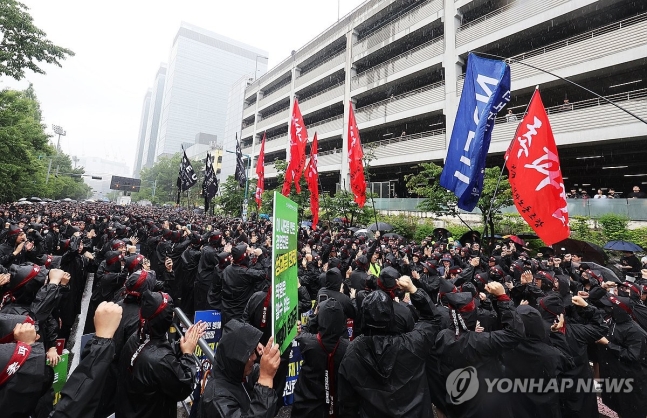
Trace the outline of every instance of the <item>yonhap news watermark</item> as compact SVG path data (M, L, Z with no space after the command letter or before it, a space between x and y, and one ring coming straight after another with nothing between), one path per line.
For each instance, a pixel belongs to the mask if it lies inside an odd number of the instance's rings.
M454 370L448 377L446 381L446 389L452 403L458 405L475 397L484 384L485 393L498 393L502 394L513 393L563 393L567 392L586 393L631 393L634 389L634 378L568 378L564 377L556 378L486 378L479 380L477 370L473 367L466 367L462 369Z

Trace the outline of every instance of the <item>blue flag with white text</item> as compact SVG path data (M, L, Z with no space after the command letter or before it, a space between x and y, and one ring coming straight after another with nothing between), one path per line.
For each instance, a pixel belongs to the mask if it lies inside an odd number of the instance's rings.
M476 206L482 191L486 157L489 149L492 131L497 113L502 110L510 100L510 68L504 61L487 59L469 53L467 67L467 71L460 101L449 145L445 165L440 178L441 186L453 192L458 198L458 207L471 212Z

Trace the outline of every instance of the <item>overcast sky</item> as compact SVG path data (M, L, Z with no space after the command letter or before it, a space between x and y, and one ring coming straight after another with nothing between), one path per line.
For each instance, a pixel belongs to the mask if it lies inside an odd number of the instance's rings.
M26 88L31 81L42 106L44 121L50 133L52 124L61 125L68 133L61 140L63 150L70 155L106 157L133 166L143 98L147 89L151 86L160 63L167 61L172 41L182 21L188 22L269 52L269 64L271 68L338 20L338 0L141 0L98 2L83 0L22 0L30 9L36 25L47 33L49 39L58 45L71 49L77 55L62 62L63 67L45 66L46 75L27 74L21 83L6 77L0 77L1 88ZM341 17L361 4L362 0L340 0Z

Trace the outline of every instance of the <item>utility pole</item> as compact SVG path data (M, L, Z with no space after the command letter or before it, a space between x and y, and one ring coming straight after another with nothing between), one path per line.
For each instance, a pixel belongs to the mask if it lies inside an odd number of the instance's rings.
M50 173L52 164L52 160L50 157L49 161L47 173L46 180L46 184L48 184L48 179L49 181Z

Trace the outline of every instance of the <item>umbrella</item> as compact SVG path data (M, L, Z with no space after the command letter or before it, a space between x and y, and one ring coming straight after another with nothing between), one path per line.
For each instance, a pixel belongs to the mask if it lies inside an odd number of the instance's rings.
M354 234L354 236L364 236L370 239L374 238L374 235L372 231L365 229L359 229L361 230L357 230Z
M353 232L356 232L361 229L357 227L350 227L347 229Z
M495 239L501 239L504 237L500 236L502 235L496 234L492 237ZM486 235L483 237L488 239L491 237L488 235Z
M555 250L553 248L549 247L540 247L537 251L537 253L540 253L544 255L545 256L552 256L555 254Z
M432 236L438 239L439 238L447 238L452 236L451 232L444 228L435 228L432 232Z
M525 246L526 244L526 242L522 239L515 235L507 235L502 238L504 238L508 239L516 244L518 244L521 246Z
M583 262L591 261L600 264L604 264L606 256L603 249L597 245L587 242L568 238L552 245L558 254L576 253L582 255Z
M65 198L60 201L64 202L72 202L72 199L70 198Z
M388 238L398 239L402 239L404 238L400 235L396 233L390 232L392 233L387 233L383 235L383 237Z
M33 203L26 200L22 200L24 201L20 201L15 204L17 205L33 205L31 204Z
M516 234L517 237L524 240L538 239L539 238L536 234L529 232L524 233Z
M610 269L594 262L586 262L582 264L588 265L589 269L594 270L599 270L602 275L605 281L611 281L617 284L621 284L622 282L614 272Z
M18 202L22 202L27 200L27 198L22 198L18 200Z
M370 231L377 231L375 230L384 231L391 231L393 230L393 226L387 223L381 222L377 222L377 224L375 223L370 224L367 228Z
M459 242L463 244L470 243L476 243L480 242L481 237L481 233L477 231L473 230L467 232L460 237Z
M36 196L29 198L29 201L34 202L38 202L42 201L42 199L38 197L34 197Z
M310 227L312 226L312 222L310 221L302 221L301 223L301 227Z
M633 252L641 252L644 250L640 246L632 242L621 240L617 240L613 241L610 241L605 244L603 248L606 250L624 251Z

